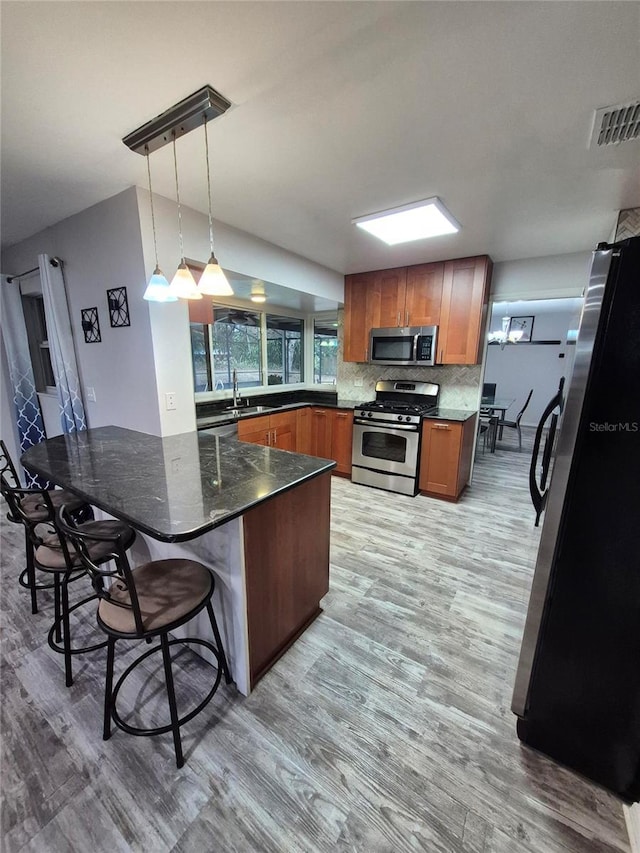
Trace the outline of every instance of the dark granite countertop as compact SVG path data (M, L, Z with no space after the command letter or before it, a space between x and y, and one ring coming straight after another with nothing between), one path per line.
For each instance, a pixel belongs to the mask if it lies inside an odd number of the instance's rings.
M476 415L478 413L473 410L466 410L439 407L424 415L423 418L428 419L448 420L451 421L463 422Z
M232 423L241 419L262 417L281 412L307 407L346 409L353 410L361 404L361 400L356 401L339 398L330 402L296 402L268 407L266 411L247 413L242 412L242 406L239 406L240 416L234 416L225 411L197 418L197 430Z
M197 432L161 437L113 426L106 426L49 439L29 449L20 459L25 467L74 492L108 513L124 520L158 540L172 542L189 540L242 514L252 507L335 467L336 463L332 461Z

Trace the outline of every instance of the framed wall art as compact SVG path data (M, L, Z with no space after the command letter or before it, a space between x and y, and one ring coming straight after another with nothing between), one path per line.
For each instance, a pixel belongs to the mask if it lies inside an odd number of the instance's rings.
M107 290L107 298L109 311L110 323L111 327L121 327L130 326L129 309L126 291L126 287L120 287Z
M97 307L91 307L93 308L81 309L81 323L84 336L85 343L101 342L100 328Z
M532 333L534 321L534 316L512 316L509 327L508 334L510 336L514 333L519 333L518 338L518 342L531 342L532 338Z

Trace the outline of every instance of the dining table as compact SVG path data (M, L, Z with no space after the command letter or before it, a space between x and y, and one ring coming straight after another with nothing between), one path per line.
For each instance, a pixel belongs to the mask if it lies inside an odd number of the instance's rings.
M497 427L492 431L492 435L490 439L490 448L492 453L495 451L497 439L502 439L503 433L503 428L499 423L505 419L506 412L515 401L515 398L483 397L481 399L479 411L480 418L487 417L492 418L498 415L498 423L493 426Z

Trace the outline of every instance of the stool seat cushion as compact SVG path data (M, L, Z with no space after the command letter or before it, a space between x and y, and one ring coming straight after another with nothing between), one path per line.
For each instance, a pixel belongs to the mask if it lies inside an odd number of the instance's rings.
M29 520L35 522L43 522L49 520L49 514L41 494L33 494L25 495L21 500L22 506ZM64 504L71 513L86 505L86 501L70 492L63 489L51 489L47 491L55 510Z
M123 547L127 550L135 539L135 531L128 525L120 520L105 520L91 521L78 525L78 530L89 535L93 533L113 537L117 535L121 535ZM59 538L55 533L43 538L43 544L37 548L34 557L39 567L55 571L65 571L67 568L63 551L61 547ZM92 561L97 564L104 561L114 550L114 542L94 540L86 542L87 550ZM74 567L82 568L81 560L72 544L67 542L69 553Z
M132 570L144 628L146 632L158 630L181 619L205 600L211 592L214 577L205 566L195 561L184 559L167 559L151 561ZM132 610L101 599L98 610L99 618L105 627L121 634L138 634ZM130 595L123 582L115 581L109 591L113 599L125 605L130 605Z

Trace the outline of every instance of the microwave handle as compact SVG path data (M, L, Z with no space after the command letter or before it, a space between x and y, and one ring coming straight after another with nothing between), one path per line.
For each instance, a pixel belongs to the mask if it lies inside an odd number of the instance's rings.
M412 360L416 365L418 362L418 341L420 337L420 333L413 336Z

